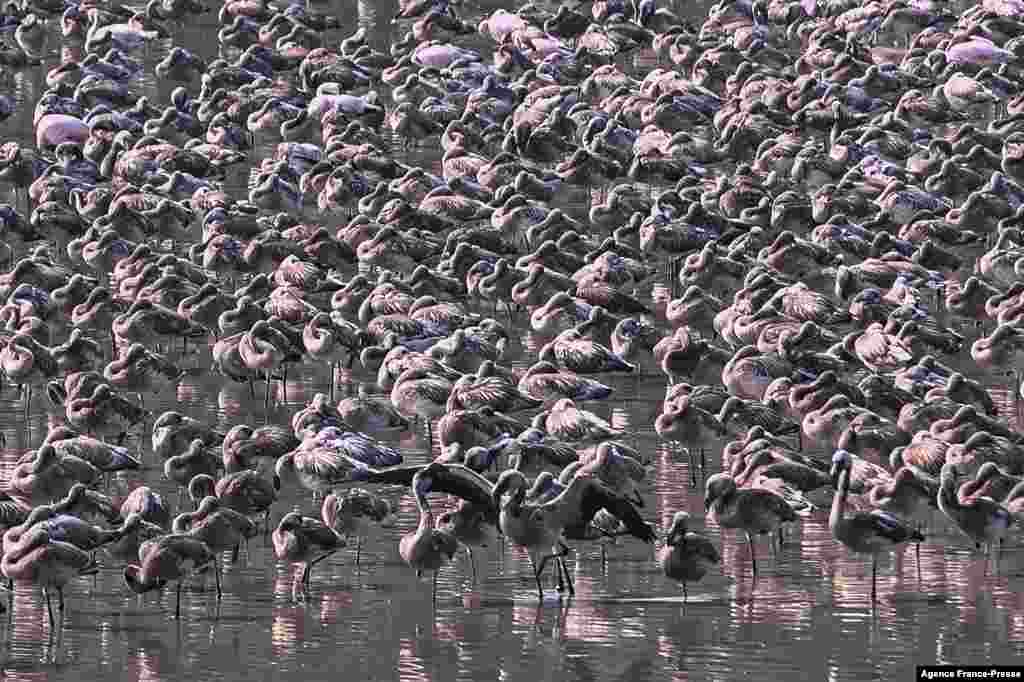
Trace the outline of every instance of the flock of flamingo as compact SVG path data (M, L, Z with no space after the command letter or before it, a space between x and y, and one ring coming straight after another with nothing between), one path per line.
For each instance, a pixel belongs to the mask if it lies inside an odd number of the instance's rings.
M603 374L664 375L666 393L653 429L687 457L678 476L704 488L707 518L746 537L754 574L758 535L782 552L785 524L813 523L822 509L836 542L871 558L874 602L878 555L924 540L928 526L947 522L994 556L1024 511L1024 449L1018 429L1024 300L1024 1L985 0L960 13L944 0L720 0L697 27L651 0L532 3L474 18L454 0L401 0L394 22L405 35L382 53L348 17L275 0L152 0L142 9L103 0L23 0L0 9L0 82L44 67L59 42L61 62L45 72L46 91L33 104L0 94L0 119L34 105L35 146L13 140L0 145L0 180L13 190L13 202L0 205L3 376L20 390L26 418L36 400L65 421L16 462L0 500L3 576L42 588L53 625L52 592L62 613L66 583L98 571L99 556L122 564L125 585L139 594L175 585L179 618L183 582L212 571L220 598L221 561L263 531L280 560L303 565L292 596L308 594L314 567L343 548L391 527L397 494L415 497L420 522L398 538L398 553L411 570L437 575L463 546L476 579L475 548L508 543L528 550L539 599L550 567L558 590L574 594L568 543L661 539L655 562L685 593L721 561L716 545L683 509L661 530L643 519L650 458L585 404L620 399ZM144 396L166 391L190 371L170 359L188 357L190 343L227 382L264 386L264 406L295 367L327 366L331 384L284 424L218 426L172 411L153 419ZM182 511L147 485L107 497L120 472L142 466L135 442L151 426L153 455L192 506ZM199 14L218 11L221 58L209 62L173 42ZM529 367L509 366L516 324L548 338ZM386 440L412 428L425 429L430 456L412 464ZM340 366L357 365L379 388L335 400ZM137 88L155 53L154 79L176 84L167 102L149 101ZM279 491L296 485L311 493L319 512L281 509ZM444 156L416 166L399 151L439 144ZM234 196L226 180L242 168L250 171L248 197ZM454 495L459 504L435 517L430 494ZM671 301L652 302L652 285L667 275ZM257 140L273 143L270 157L251 165ZM1007 386L1011 409L995 405L991 386ZM706 451L724 436L719 473Z

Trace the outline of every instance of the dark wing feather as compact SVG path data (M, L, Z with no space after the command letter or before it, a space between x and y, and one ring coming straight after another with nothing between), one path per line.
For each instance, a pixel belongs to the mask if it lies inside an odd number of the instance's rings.
M909 541L923 541L925 536L892 514L881 510L875 510L866 514L859 514L854 517L856 523L868 523L873 531L895 543L901 543Z
M454 495L483 509L488 510L488 519L497 519L498 510L492 497L493 485L486 479L471 469L461 464L446 464L441 470L437 466L431 467L437 471L431 475L433 491Z
M656 538L653 528L647 523L643 519L631 501L612 492L602 485L593 481L586 488L581 501L581 520L589 524L600 509L605 509L624 524L629 534L645 542L653 542Z
M423 464L403 465L381 468L364 467L353 473L353 479L359 481L372 484L410 486L416 473L423 469Z
M311 517L302 517L302 533L311 543L320 548L328 550L338 547L342 539L334 531L318 520Z

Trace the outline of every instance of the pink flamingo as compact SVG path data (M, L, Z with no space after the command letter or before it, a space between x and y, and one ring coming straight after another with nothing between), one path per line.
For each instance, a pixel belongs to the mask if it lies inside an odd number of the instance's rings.
M271 373L281 365L284 360L286 340L281 338L281 335L266 322L261 320L255 323L251 329L242 335L238 345L238 352L245 366L252 371L264 373L266 383L265 406L269 406L270 395Z
M84 145L89 138L90 132L89 126L80 119L74 116L63 114L50 113L41 117L36 125L36 144L40 149L53 148L64 142L73 142Z
M42 587L46 600L51 628L56 627L48 588L56 589L59 601L59 611L62 615L64 611L64 601L63 588L70 580L95 570L95 565L90 554L69 543L53 541L48 530L42 526L36 526L21 537L20 541L5 552L0 564L0 569L6 577L14 581L35 583Z

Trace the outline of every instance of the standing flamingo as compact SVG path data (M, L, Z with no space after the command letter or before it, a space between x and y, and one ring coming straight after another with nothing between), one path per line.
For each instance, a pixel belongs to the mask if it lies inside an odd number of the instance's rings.
M664 547L658 552L657 559L665 576L683 584L684 601L688 598L687 583L702 580L709 567L720 563L720 554L712 542L704 536L692 531L688 531L687 527L690 517L687 512L679 511L674 514L671 525L667 533Z
M282 518L272 535L275 554L279 559L304 563L300 581L304 595L308 595L311 570L317 564L346 546L346 541L334 530L316 519L303 516L295 512L290 512Z
M139 564L132 564L126 567L123 574L126 583L135 593L140 594L163 588L169 581L177 581L177 588L175 618L181 620L181 594L183 582L194 573L205 569L216 561L216 555L205 543L188 535L170 534L142 543L138 551ZM220 577L219 572L215 571L218 600L221 595Z
M238 352L245 366L250 370L264 373L266 382L265 407L269 407L270 395L271 373L279 367L284 360L287 340L266 321L261 320L255 323L250 330L242 335L238 345Z
M458 548L458 542L453 534L435 527L434 518L426 495L429 491L431 483L428 477L424 477L422 471L413 476L412 487L419 511L419 521L415 530L403 536L399 544L399 554L408 565L416 570L418 578L424 570L433 571L432 592L432 602L436 604L437 580L439 569L453 558Z
M835 538L854 552L872 554L872 602L876 601L877 587L876 583L878 554L906 542L922 542L925 538L921 533L891 513L879 510L846 514L846 502L850 484L850 469L852 465L852 459L847 451L839 450L834 454L831 474L836 485L837 493L834 498L829 520L829 526Z

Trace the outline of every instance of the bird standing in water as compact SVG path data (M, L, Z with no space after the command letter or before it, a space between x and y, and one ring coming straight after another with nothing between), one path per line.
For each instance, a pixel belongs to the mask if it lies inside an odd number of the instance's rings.
M683 587L684 603L688 598L687 583L701 580L710 567L720 563L720 554L712 542L707 537L687 529L690 516L687 512L679 511L674 514L672 523L666 535L665 544L658 553L657 559L665 576L680 583Z
M430 489L430 479L421 471L413 476L412 489L419 511L419 521L415 530L402 537L399 544L399 552L404 561L415 570L419 578L424 570L433 571L432 590L432 602L436 604L437 580L439 570L454 557L458 547L458 542L454 534L435 527L434 516L426 496Z
M308 596L311 570L314 566L346 546L345 540L336 532L318 520L295 512L290 512L282 518L272 535L275 554L279 559L304 563L300 581L304 596Z
M834 537L855 553L872 554L872 602L876 601L877 589L876 579L878 554L891 549L906 542L922 542L925 538L919 531L889 512L878 510L867 512L858 512L848 515L844 512L850 485L849 477L853 459L847 451L839 450L834 454L831 473L837 492L834 498L829 520L829 527Z

